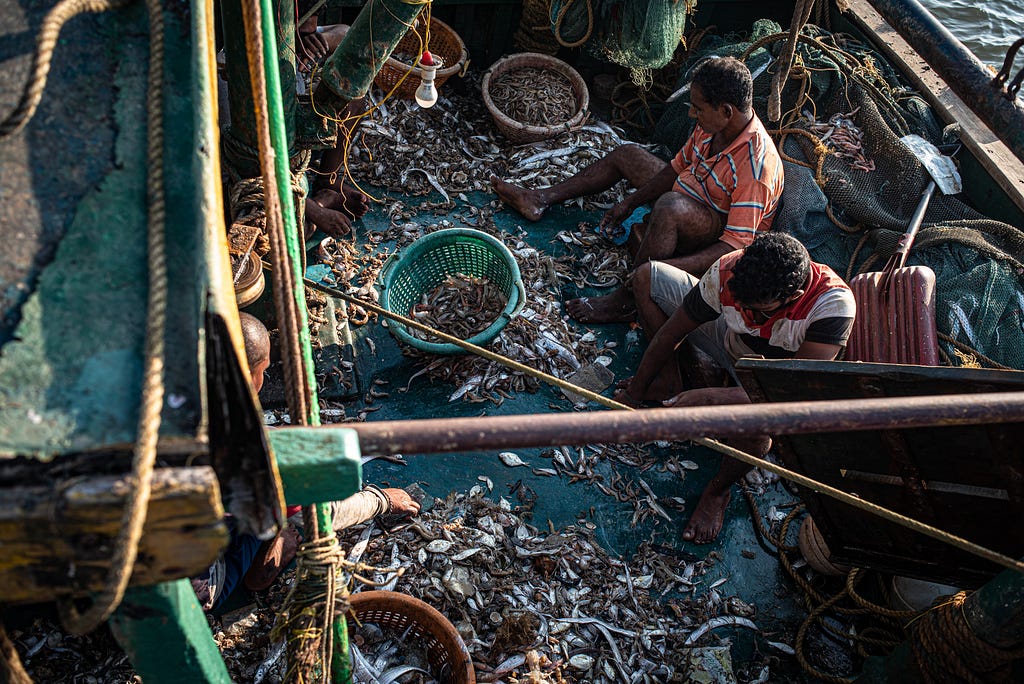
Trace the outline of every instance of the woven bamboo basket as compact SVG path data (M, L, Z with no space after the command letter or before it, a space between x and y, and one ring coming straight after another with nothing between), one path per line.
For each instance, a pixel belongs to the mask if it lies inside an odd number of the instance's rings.
M458 34L446 24L432 17L430 21L430 33L428 49L440 65L435 74L434 86L439 88L452 76L458 73L464 66L468 58L464 43ZM424 74L422 69L389 57L375 78L374 83L386 93L390 92L406 73L411 72L394 93L398 97L412 100ZM398 42L394 53L416 54L421 48L421 41L415 30L411 30Z
M495 62L485 74L481 85L484 102L500 132L514 144L523 144L545 140L565 131L575 129L582 125L588 115L589 101L589 92L585 82L578 72L565 62L545 54L525 52L506 56ZM530 67L554 71L566 77L570 82L577 101L577 111L569 120L552 125L544 126L531 125L509 117L496 106L490 95L490 83L504 73Z
M408 642L422 644L425 648L431 668L438 681L453 684L475 684L475 674L469 652L458 632L447 618L427 603L408 595L390 591L363 591L349 596L350 610L356 619L347 621L351 632L357 631L359 624L374 623L396 634L409 633Z

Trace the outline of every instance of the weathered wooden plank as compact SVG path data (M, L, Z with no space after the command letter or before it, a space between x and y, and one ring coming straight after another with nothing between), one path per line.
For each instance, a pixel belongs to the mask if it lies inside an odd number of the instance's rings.
M150 587L130 589L110 622L111 630L146 684L230 684L230 678L189 581L183 579Z
M0 593L7 603L46 601L72 592L83 593L100 589L106 577L129 485L125 476L80 477L50 486L0 488ZM159 468L154 474L151 502L131 583L135 586L147 586L203 572L227 544L228 534L216 476L211 467Z
M865 33L876 38L876 46L883 54L937 110L946 123L959 122L962 128L961 141L1006 194L1010 200L1020 211L1024 212L1024 165L947 85L866 0L849 0L850 11L846 16Z
M284 489L285 499L290 505L307 505L343 499L358 491L361 485L361 454L356 431L345 428L296 428L275 429L268 431L271 444L275 454Z

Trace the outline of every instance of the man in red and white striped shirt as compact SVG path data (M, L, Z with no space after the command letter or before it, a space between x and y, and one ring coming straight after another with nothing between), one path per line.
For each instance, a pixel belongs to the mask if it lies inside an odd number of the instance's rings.
M606 212L599 227L607 234L643 205L654 204L647 226L633 256L635 266L657 259L699 276L722 255L750 244L757 232L769 230L781 197L784 179L782 163L776 147L752 108L752 77L745 64L733 58L712 58L693 69L690 115L698 121L693 132L671 163L666 163L638 145L624 145L571 178L550 188L524 189L492 176L491 181L499 197L528 219L539 220L548 207L565 200L604 191L625 178L638 189ZM567 301L566 311L578 321L589 323L622 322L633 319L636 307L628 284L604 297L583 297Z
M794 237L777 231L759 235L748 247L723 256L700 278L662 262L650 262L637 269L634 284L640 317L650 341L634 377L620 382L615 400L636 408L644 401L660 401L668 407L750 403L736 376L732 365L742 357L789 358L834 360L845 346L856 316L856 305L851 290L830 267L812 262L804 246ZM704 491L683 533L684 540L704 543L713 540L720 532L733 485L750 467L725 456L719 470ZM708 354L731 375L737 386L683 390L674 351L685 338ZM734 447L758 456L765 456L771 440L765 436L733 440Z

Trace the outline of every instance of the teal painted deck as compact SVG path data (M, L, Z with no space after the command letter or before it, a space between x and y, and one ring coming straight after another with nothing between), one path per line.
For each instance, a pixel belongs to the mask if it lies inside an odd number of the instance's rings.
M680 539L686 519L719 464L720 455L697 445L678 443L667 449L650 445L650 454L659 461L673 454L700 464L698 470L686 472L685 481L655 466L643 472L616 462L614 468L628 479L643 479L659 497L676 496L686 498L686 513L669 510L673 524L655 516L632 528L633 506L602 493L596 486L561 478L534 475L529 467L506 468L494 451L450 454L405 454L406 466L378 459L363 465L363 481L384 486L404 487L416 481L430 497L444 498L449 492L469 492L485 476L495 483L491 498L504 497L514 504L516 488L527 487L536 493L532 523L539 528L560 528L586 519L597 526L597 537L612 556L630 557L644 540L676 550L681 561L693 562L714 553L718 561L702 581L703 588L720 578L729 578L719 589L726 595L735 595L757 607L756 623L774 640L790 641L803 614L770 546L761 543L752 524L749 507L739 488L735 486L724 529L715 543L700 546ZM366 421L518 415L574 410L558 389L545 385L536 393L520 392L496 407L492 402L447 401L456 387L448 382L432 381L424 375L413 379L407 392L401 391L419 367L403 355L396 339L375 319L366 325L350 327L361 397L343 404L349 417L366 408L381 407L367 414ZM574 229L583 220L595 225L601 214L562 206L550 208L542 220L531 224L507 208L494 214L496 228L513 233L521 226L529 231L528 245L556 258L574 249L554 237L559 230ZM583 327L594 331L600 341L619 343L611 368L617 380L631 376L647 343L625 323ZM355 226L360 244L367 233L388 229L388 218L377 204ZM796 499L777 482L758 499L762 511ZM445 215L425 212L411 220L425 225L450 220L457 227L463 225L455 216L466 213L460 202ZM551 468L550 452L538 448L515 451L534 468ZM367 406L362 398L375 379L386 380L389 397ZM579 293L573 284L562 284L562 302L576 296L602 294L593 288ZM736 633L739 649L732 656L738 661L753 644L750 634ZM469 200L482 207L495 196L476 192ZM595 470L609 477L611 470L606 462ZM591 402L587 410L608 410ZM611 397L614 385L602 393ZM385 243L379 249L394 248Z

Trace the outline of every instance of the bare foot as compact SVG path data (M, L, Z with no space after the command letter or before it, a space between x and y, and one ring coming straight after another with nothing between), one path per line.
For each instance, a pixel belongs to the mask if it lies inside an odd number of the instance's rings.
M366 195L354 187L346 184L342 184L342 195L344 199L342 210L347 213L351 212L353 218L359 219L369 211L369 201Z
M307 198L305 204L306 217L310 223L332 238L340 238L350 234L352 227L352 218L344 213L327 207L312 198Z
M709 485L702 493L701 497L682 534L684 540L700 544L709 543L717 537L723 527L725 512L731 498L731 492L728 487L723 494L716 494Z
M583 297L569 300L566 304L566 311L575 320L582 323L606 323L629 322L634 320L636 315L636 308L629 292L621 288L608 295L599 297Z
M351 186L344 184L340 193L332 188L323 188L314 193L312 199L325 208L340 212L353 219L357 219L366 214L369 208L368 198L362 192Z
M537 222L542 216L548 205L540 203L533 197L534 191L505 182L492 174L489 179L496 193L502 201L511 206L526 219Z

